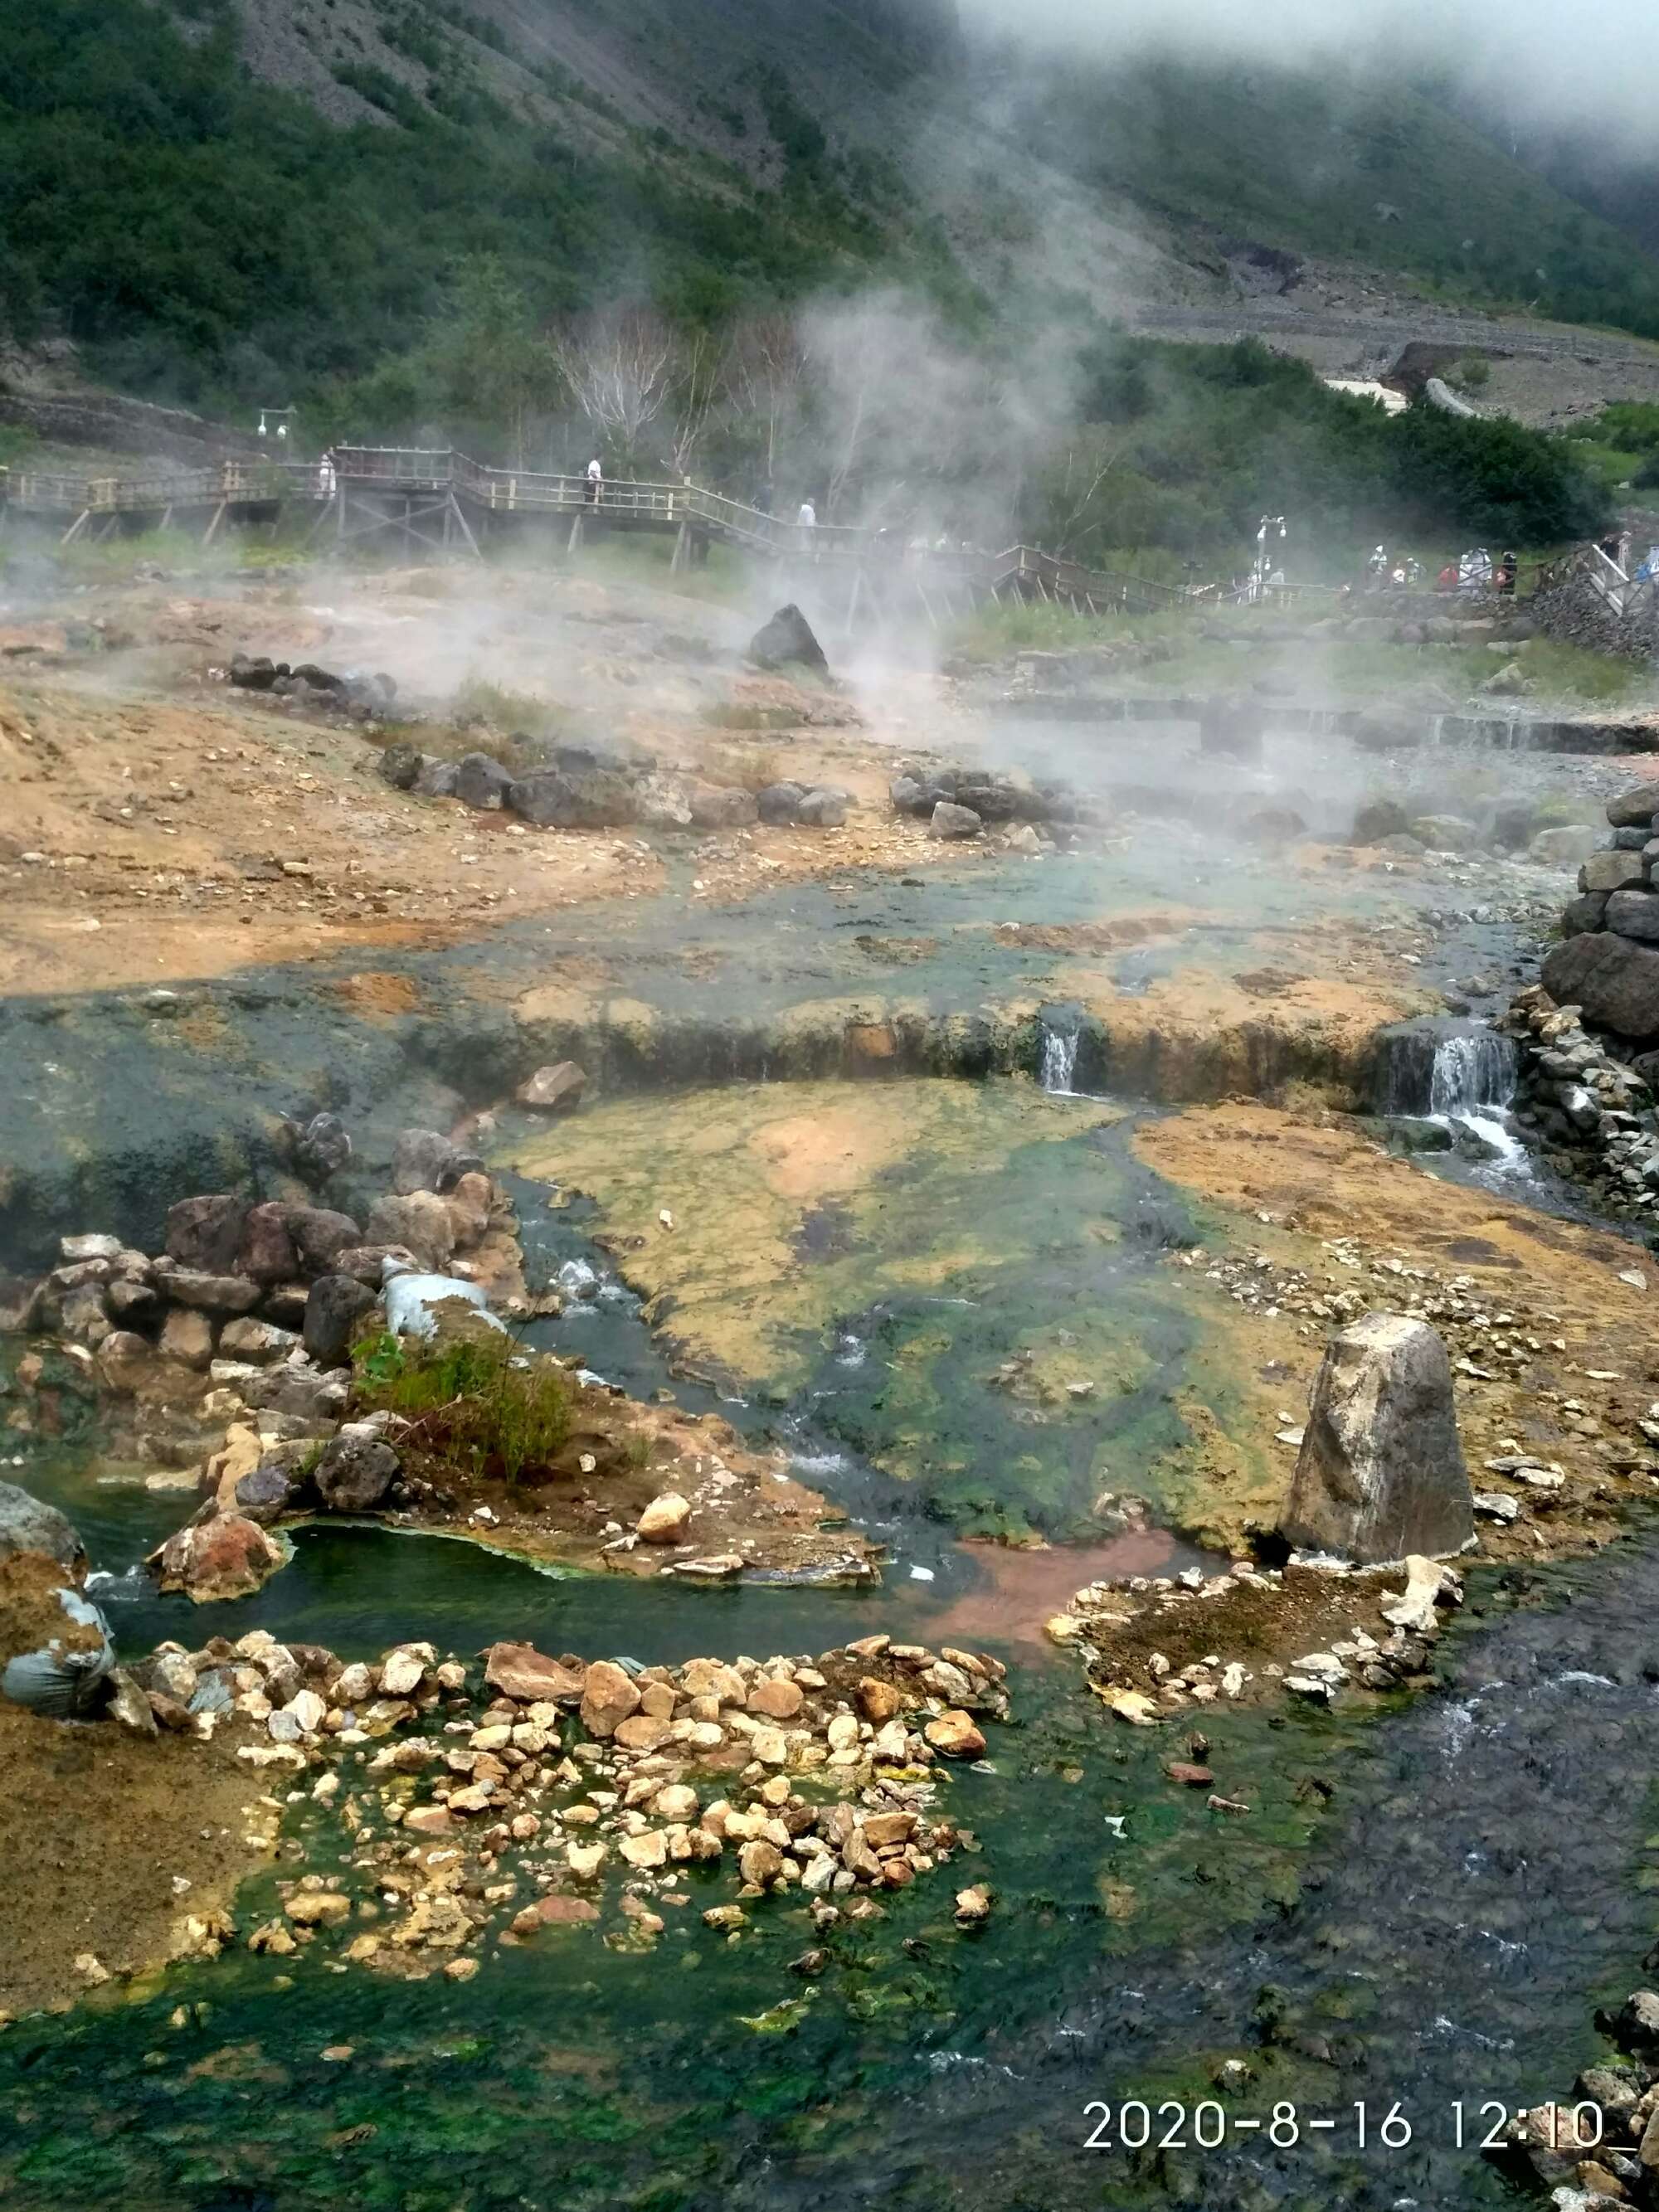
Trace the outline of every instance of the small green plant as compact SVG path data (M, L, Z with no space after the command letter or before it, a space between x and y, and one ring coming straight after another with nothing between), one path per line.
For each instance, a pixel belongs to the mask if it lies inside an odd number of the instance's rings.
M503 1332L481 1329L433 1343L398 1338L381 1330L360 1340L353 1348L358 1399L366 1410L389 1410L412 1425L407 1440L434 1455L465 1466L476 1474L516 1482L526 1473L547 1467L570 1432L569 1385L562 1372L553 1363L521 1352L515 1340Z

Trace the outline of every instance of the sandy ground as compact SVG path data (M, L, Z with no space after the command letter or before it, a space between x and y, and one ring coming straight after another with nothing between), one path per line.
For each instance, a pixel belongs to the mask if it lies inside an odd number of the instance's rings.
M0 605L0 781L9 802L0 828L0 992L30 993L163 983L268 961L444 941L485 931L493 921L662 890L672 862L690 860L693 901L739 898L770 882L845 868L961 865L961 854L888 815L884 788L915 710L933 695L896 678L881 727L868 728L854 696L745 672L737 656L749 614L577 578L465 574L441 569L262 588L240 578L189 599L162 585L111 585L16 608ZM851 789L859 805L843 831L550 831L391 790L374 771L381 744L401 734L438 751L491 748L489 726L458 744L449 713L459 690L484 680L522 707L544 708L572 739L643 748L665 767L745 788L784 776ZM222 672L237 651L396 674L400 720L362 726L227 685Z

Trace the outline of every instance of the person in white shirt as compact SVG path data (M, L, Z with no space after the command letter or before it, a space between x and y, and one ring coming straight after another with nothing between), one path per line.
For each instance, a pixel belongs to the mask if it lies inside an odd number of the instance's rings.
M803 501L798 511L797 522L799 527L809 531L816 527L817 519L815 507L810 499Z
M599 503L603 474L600 459L596 456L590 460L586 471L586 501L589 505L597 507Z

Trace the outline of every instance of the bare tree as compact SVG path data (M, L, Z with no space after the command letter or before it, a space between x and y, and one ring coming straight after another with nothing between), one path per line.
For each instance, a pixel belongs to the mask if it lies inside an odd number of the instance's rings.
M701 328L683 335L676 349L664 436L669 461L675 477L690 477L696 454L715 415L729 392L730 355L725 346Z
M736 410L757 427L763 441L765 470L769 479L776 476L782 441L800 411L809 365L795 319L790 315L775 314L749 318L738 330L729 356L727 383Z
M600 437L612 441L631 464L645 433L667 408L675 386L676 349L673 330L665 319L648 308L631 307L572 319L554 330L549 342L556 368L578 409Z

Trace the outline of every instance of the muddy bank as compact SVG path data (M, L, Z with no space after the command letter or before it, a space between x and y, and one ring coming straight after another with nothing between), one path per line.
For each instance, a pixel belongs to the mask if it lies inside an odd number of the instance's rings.
M190 1744L177 1737L139 1738L112 1723L72 1723L43 1718L0 1699L0 1766L9 1779L0 1796L0 1848L6 1868L0 1960L0 2017L68 2006L114 1978L129 1980L175 1960L211 1958L228 1937L236 1890L270 1855L283 1810L227 1741Z

